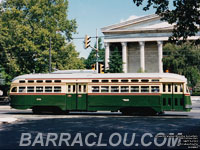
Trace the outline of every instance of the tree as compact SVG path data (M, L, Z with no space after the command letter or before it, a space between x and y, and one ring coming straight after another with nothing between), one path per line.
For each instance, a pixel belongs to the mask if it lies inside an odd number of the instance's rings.
M180 74L185 75L185 76L188 80L188 82L193 89L196 85L199 80L200 82L200 48L197 46L195 46L190 43L185 43L181 45L176 45L168 43L164 47L164 59L163 57L164 70L168 70L171 72Z
M200 12L200 1L198 0L171 0L173 1L165 0L148 0L147 3L147 4L144 8L143 6L143 10L147 11L151 7L155 8L156 10L156 14L161 16L161 20L167 21L170 24L176 24L175 28L173 30L173 35L168 39L175 41L180 40L180 38L183 38L182 42L185 42L186 40L189 36L193 36L199 31L200 19L199 20ZM138 6L143 5L144 0L133 0L134 3ZM169 3L172 2L173 2L173 9L170 9L169 7Z
M85 61L85 64L87 69L91 69L92 68L92 64L95 64L96 62L96 50L94 49L92 49L88 57ZM105 54L105 50L103 46L102 40L100 37L98 40L98 47L99 53L98 51L99 59L102 60L103 60L103 64L104 64ZM94 46L96 49L96 44Z
M109 70L108 68L107 72L112 73L123 73L123 69L122 64L123 64L122 61L122 57L117 47L116 48L115 46L114 51L111 52L111 55L109 61L110 59L109 64Z
M52 68L63 69L67 69L84 68L83 62L78 58L78 54L75 50L75 48L72 43L68 43L72 38L72 33L75 33L77 28L75 20L67 20L68 0L7 0L0 3L0 56L1 60L0 64L4 69L7 75L6 81L10 81L14 77L21 74L36 72L42 73L48 71L49 52L50 39L51 37L52 57Z

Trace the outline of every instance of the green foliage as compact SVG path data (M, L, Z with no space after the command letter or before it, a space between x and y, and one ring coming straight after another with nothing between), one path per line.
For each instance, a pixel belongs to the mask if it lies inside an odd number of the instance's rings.
M151 7L155 8L156 10L156 12L155 13L161 16L161 20L164 20L171 24L176 23L176 28L173 29L173 34L170 38L170 40L175 40L173 41L180 40L181 36L183 38L182 42L185 42L186 40L189 36L193 36L199 31L198 28L200 24L200 20L199 19L200 14L199 7L200 9L200 4L198 0L171 0L173 1L165 0L148 0L147 5L142 9L146 11ZM134 3L138 6L142 5L145 0L133 0ZM174 6L171 10L169 7L169 2L173 2L173 6Z
M122 64L123 66L122 59L121 55L117 47L116 48L115 46L114 51L113 50L110 57L109 68L106 72L113 73L123 73L123 69Z
M85 61L86 68L88 69L92 69L92 64L95 64L96 62L96 50L94 49L92 49L88 57ZM105 50L103 46L102 40L100 37L98 40L98 45L99 55L99 59L102 60L103 60L103 64L104 64L105 54ZM96 49L96 44L94 46Z
M0 4L0 56L1 60L0 64L5 70L6 74L6 80L9 81L14 77L21 74L36 72L41 73L48 71L49 57L49 51L50 39L51 37L52 53L52 68L61 69L73 69L84 68L83 62L78 57L79 54L75 51L75 48L72 43L68 43L72 38L72 33L76 33L76 20L67 20L68 0L12 0L8 0L4 1Z
M181 45L167 44L164 47L164 59L163 57L164 70L168 70L171 72L181 74L186 76L191 87L195 87L198 82L199 80L200 82L200 48L197 46L195 46L190 43L185 43Z

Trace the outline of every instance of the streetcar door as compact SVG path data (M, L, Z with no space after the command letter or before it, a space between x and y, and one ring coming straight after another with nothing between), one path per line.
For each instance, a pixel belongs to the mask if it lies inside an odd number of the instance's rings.
M77 94L76 89L76 84L67 84L67 86L65 87L67 87L66 102L66 106L67 110L76 110L76 104L77 106L76 101L76 92Z
M163 89L162 104L163 110L169 111L173 109L173 87L171 83L164 83L163 85Z
M173 86L173 109L176 110L182 110L184 109L183 105L184 107L184 101L183 86L183 82L182 84L178 83L174 83Z
M77 110L86 110L87 108L87 84L83 83L79 83L77 84L76 85L76 91L77 89L76 93L77 91L76 95L76 99L77 107L76 105Z

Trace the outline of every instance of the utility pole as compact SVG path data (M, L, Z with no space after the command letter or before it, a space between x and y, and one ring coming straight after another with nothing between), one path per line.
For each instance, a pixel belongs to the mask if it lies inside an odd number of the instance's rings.
M98 74L99 72L98 59L98 30L96 28L96 70Z
M51 37L50 35L50 39L49 52L49 73L51 73L51 67L52 69L51 64Z

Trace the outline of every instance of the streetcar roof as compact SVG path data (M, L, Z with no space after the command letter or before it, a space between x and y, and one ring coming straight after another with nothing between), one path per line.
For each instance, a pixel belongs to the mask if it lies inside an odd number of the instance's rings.
M112 73L98 74L94 72L87 73L89 72L82 73L78 72L72 73L66 73L58 72L60 73L55 73L37 74L29 74L21 75L13 79L13 81L21 79L26 79L24 80L31 79L102 79L104 78L109 79L109 78L111 79L116 78L114 79L132 78L136 78L140 79L144 78L148 79L149 78L167 78L176 79L180 80L184 82L187 82L187 80L184 76L172 73Z

